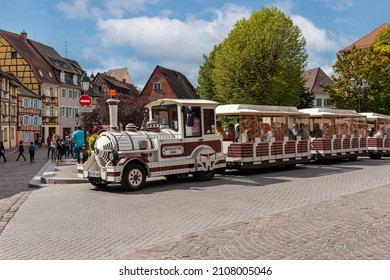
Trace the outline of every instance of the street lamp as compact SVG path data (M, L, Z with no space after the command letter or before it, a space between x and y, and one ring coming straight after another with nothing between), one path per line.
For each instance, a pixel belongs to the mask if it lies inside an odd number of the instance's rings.
M90 79L85 72L80 80L81 89L83 93L84 94L88 94L88 92L90 85ZM84 112L84 116L83 120L84 124L84 144L85 142L87 132L86 127L86 112Z
M356 91L358 95L358 112L360 112L360 96L367 87L368 85L368 80L366 79L362 79L361 84L362 85L358 85L358 80L354 77L353 76L350 80L351 85L354 91Z

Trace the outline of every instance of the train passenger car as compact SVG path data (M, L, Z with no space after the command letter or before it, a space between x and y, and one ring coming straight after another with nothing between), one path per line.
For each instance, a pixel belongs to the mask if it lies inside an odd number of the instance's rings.
M300 136L294 136L293 131L288 127L292 128L294 123L307 123L308 118L308 114L300 112L295 107L281 106L250 105L244 104L234 104L232 105L221 105L216 108L217 120L217 131L222 130L223 138L223 151L226 156L226 165L228 169L246 169L276 166L294 167L296 164L309 162L311 157L309 138L304 139Z
M358 156L363 156L367 154L367 126L366 117L353 110L348 110L325 108L310 108L308 109L300 109L301 112L310 114L309 129L311 133L311 147L312 159L319 160L345 159L356 160Z
M215 134L216 119L215 114L216 102L196 99L162 99L151 102L146 106L145 121L141 130L137 130L134 124L128 124L125 131L119 131L117 125L117 110L119 99L109 99L110 127L107 131L101 133L96 140L94 152L84 164L78 164L78 173L79 177L88 179L91 184L99 188L112 183L120 183L127 190L138 190L143 186L147 177L165 176L169 178L192 175L200 181L213 179L216 169L225 168L225 157L222 152L222 138Z
M390 138L389 140L390 134L390 116L377 113L360 113L367 117L368 129L372 134L368 137L368 154L371 159L379 159L383 156L388 158L390 155Z

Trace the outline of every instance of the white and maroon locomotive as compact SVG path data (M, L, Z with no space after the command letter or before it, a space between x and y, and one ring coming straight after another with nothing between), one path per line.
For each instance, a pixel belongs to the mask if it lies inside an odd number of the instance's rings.
M120 183L125 190L138 190L144 185L147 177L164 176L171 179L191 174L195 179L203 181L212 179L217 169L225 168L226 164L222 149L222 137L215 134L216 121L215 110L218 103L212 101L196 99L159 99L148 104L145 108L149 121L144 122L143 127L139 130L132 124L128 124L125 131L119 131L117 127L117 111L119 100L115 99L108 99L110 114L110 126L108 130L101 133L96 140L94 151L89 159L84 164L78 164L78 173L79 177L88 179L91 184L99 188L114 183Z

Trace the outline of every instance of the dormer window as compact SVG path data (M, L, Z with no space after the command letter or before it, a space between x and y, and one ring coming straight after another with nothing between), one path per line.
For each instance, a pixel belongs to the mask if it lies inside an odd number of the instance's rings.
M65 73L62 71L60 74L60 78L61 82L65 83Z
M74 85L77 85L78 79L76 74L74 74L73 77L73 81Z
M41 70L38 70L41 77L43 77L43 74Z
M52 73L48 71L48 74L50 78L53 78Z

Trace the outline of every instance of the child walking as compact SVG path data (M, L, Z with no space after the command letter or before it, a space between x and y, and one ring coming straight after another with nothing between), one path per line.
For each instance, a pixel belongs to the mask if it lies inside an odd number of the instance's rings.
M35 157L35 146L33 142L30 142L29 150L30 158L30 163L34 163Z

